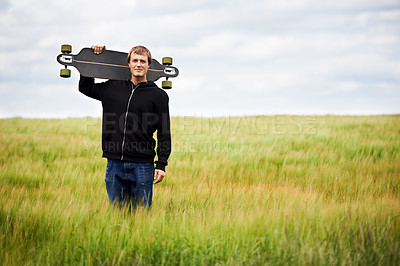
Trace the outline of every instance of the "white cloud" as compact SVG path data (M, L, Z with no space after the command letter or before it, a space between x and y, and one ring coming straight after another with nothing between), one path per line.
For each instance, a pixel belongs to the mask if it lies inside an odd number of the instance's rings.
M360 88L360 83L354 82L350 81L352 82L340 82L335 89L339 91L350 92L350 91L354 91Z
M69 1L67 6L64 2L46 0L42 1L14 0L0 5L0 102L0 116L27 115L36 109L41 116L70 115L86 116L100 113L99 104L77 93L78 72L73 70L73 79L60 79L57 74L61 66L54 60L62 43L72 43L74 53L91 44L106 44L108 49L127 51L132 45L140 43L150 47L154 57L172 56L176 65L180 68L180 76L173 81L173 89L169 91L172 114L177 115L187 113L231 114L284 112L311 113L344 112L357 113L356 106L350 107L351 99L363 99L373 110L359 104L359 111L399 113L399 109L395 103L400 97L400 40L399 36L400 18L400 7L398 1L357 0L343 1L290 0L276 1L239 0L233 1L190 1L176 0L166 1L152 0L143 2L126 0L114 1ZM326 96L340 98L341 105L329 102ZM56 112L54 102L63 102ZM71 101L75 107L69 108Z

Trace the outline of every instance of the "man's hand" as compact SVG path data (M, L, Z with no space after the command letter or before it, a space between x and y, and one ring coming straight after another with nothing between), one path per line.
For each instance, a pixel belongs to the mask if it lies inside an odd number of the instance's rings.
M103 44L103 46L98 45L95 45L91 46L91 48L94 52L95 54L99 54L104 50L106 50L106 48Z
M153 184L156 184L160 182L164 179L165 175L165 172L159 169L155 169L154 178L155 182L154 180Z

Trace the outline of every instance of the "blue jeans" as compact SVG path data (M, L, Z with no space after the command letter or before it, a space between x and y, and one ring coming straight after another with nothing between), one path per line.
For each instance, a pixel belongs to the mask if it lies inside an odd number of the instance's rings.
M126 162L118 160L108 159L105 177L106 188L110 204L129 205L131 202L134 208L139 204L142 204L150 208L152 203L153 184L154 172L154 163L140 163Z

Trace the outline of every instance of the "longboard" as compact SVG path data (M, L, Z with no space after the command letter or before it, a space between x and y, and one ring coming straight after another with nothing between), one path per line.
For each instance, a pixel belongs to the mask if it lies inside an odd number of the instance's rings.
M122 80L127 80L131 78L131 73L126 60L128 55L127 53L109 50L104 50L99 54L95 54L91 48L83 48L77 55L71 54L71 45L62 45L62 53L57 56L57 61L61 64L65 66L65 68L60 70L60 76L66 78L71 77L71 72L67 67L72 66L76 68L82 76L105 79ZM161 64L155 59L153 59L147 73L147 80L154 81L158 80L160 78L165 77L166 79L162 84L163 89L170 89L172 85L168 78L178 77L179 71L176 67L172 66L172 58L168 57L163 57L163 64Z

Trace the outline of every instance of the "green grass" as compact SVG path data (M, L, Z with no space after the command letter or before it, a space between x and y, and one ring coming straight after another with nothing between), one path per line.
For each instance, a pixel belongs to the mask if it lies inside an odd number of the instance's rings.
M337 117L277 116L204 118L182 117L172 119L173 147L165 180L154 188L153 209L149 212L140 209L131 214L109 207L104 180L106 160L101 158L101 121L97 119L62 119L48 120L15 118L0 120L0 264L7 265L80 265L261 265L400 265L400 116Z

